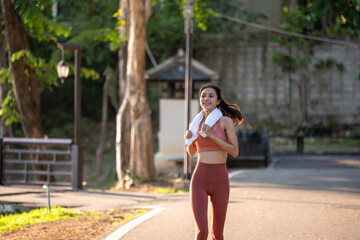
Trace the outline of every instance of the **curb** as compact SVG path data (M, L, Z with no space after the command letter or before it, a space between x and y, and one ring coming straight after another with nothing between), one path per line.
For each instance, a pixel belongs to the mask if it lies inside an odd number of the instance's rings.
M149 212L121 226L116 230L104 239L107 240L118 240L120 239L126 234L134 228L140 224L153 217L166 209L167 208L161 207L150 207L152 210ZM149 208L147 207L139 207L142 208Z

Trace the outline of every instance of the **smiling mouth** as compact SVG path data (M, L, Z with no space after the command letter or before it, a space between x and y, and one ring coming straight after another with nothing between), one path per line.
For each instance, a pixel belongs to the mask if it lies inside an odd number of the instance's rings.
M214 106L210 104L205 104L204 103L203 108L207 108L205 109L209 108L212 108Z

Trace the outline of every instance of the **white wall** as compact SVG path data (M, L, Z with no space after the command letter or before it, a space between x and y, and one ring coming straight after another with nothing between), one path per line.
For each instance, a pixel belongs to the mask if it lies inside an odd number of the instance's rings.
M184 154L185 145L184 143L185 121L185 101L182 99L160 99L160 108L159 112L160 118L158 137L159 145L159 152L155 154L155 165L157 170L160 170L164 168L175 167L175 161L169 161L168 159L177 157L181 158ZM191 100L191 117L190 122L200 110L199 101L197 100Z

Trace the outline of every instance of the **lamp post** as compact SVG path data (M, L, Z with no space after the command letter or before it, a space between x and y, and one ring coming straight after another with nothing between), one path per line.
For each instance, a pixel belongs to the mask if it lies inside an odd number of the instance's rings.
M192 87L192 65L191 61L192 57L192 45L193 23L193 18L194 14L193 7L193 0L186 0L186 4L185 6L184 13L185 23L184 23L186 38L186 43L185 66L185 131L189 127L190 119L192 92L193 92ZM191 164L189 156L185 150L184 157L184 179L191 179Z
M64 51L69 50L74 51L75 55L74 64L75 64L74 99L74 142L78 147L78 155L77 178L77 186L80 190L82 188L83 168L82 150L81 143L81 76L81 45L74 43L57 43L57 47L62 51L62 60L58 63L57 68L58 73L63 82L67 76L69 72L69 68L64 60Z
M64 57L64 51L65 50L61 49L62 56L62 60L57 64L57 71L58 75L61 80L61 82L62 84L67 77L69 73L69 65L65 62Z

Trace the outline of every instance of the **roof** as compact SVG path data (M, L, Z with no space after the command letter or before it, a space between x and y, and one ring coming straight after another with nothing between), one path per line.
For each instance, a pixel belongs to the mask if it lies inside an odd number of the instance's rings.
M145 79L148 81L153 81L158 82L163 81L167 82L178 81L185 81L185 55L183 50L179 49L176 55L173 56L156 66L150 69L145 72ZM218 74L201 63L192 58L191 64L192 62L192 77L193 81L209 81L218 79Z

